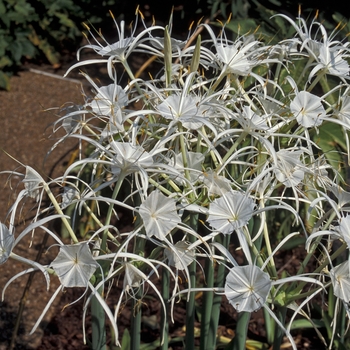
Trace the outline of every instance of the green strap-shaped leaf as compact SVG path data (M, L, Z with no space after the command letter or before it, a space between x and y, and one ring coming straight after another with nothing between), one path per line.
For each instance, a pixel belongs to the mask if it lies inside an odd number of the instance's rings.
M165 70L166 82L166 86L170 86L169 85L171 81L172 57L172 49L171 40L168 29L168 26L165 27L164 36L164 56Z
M198 35L196 44L195 48L191 62L190 68L191 72L194 72L198 70L200 58L201 39L201 37L202 36Z

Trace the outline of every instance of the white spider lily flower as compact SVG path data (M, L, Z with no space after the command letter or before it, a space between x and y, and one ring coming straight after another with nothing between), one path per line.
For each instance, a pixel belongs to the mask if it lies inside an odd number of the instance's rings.
M153 165L153 157L140 146L134 145L130 143L113 141L110 144L111 149L115 154L114 160L114 164L110 167L113 174L118 176L122 170L125 174L129 174L140 171L141 169L149 167Z
M23 180L22 181L24 184L25 189L28 196L35 199L38 202L40 199L42 186L45 181L44 180L37 171L36 171L32 168L28 166L26 166L26 174Z
M111 44L107 42L102 33L97 33L100 38L96 38L88 26L86 26L90 34L95 41L96 45L90 43L82 47L78 51L77 56L78 62L80 59L80 51L86 48L93 49L98 55L108 58L100 59L92 59L77 63L70 67L66 73L65 76L69 74L70 71L78 67L90 64L101 63L106 62L109 76L114 81L113 67L113 63L118 62L125 64L131 53L139 52L155 54L159 52L145 43L150 39L145 35L154 30L164 30L164 27L158 26L154 26L144 29L136 36L136 31L138 28L138 11L137 13L133 28L131 31L130 36L125 36L125 21L121 21L119 26L111 12L111 14L117 30L119 40Z
M348 129L350 129L350 96L346 95L341 97L341 106L339 110L338 110L336 114L341 121L345 124Z
M345 191L343 188L336 184L332 182L331 182L329 186L327 187L333 194L337 199L338 205L339 209L340 208L350 203L350 192Z
M348 247L350 247L350 215L346 215L345 217L341 217L339 220L339 226L338 226L334 228L335 230L346 243L347 243Z
M254 46L256 46L259 42L255 41L251 42L246 45L241 41L231 45L216 44L217 57L218 61L225 65L226 72L229 72L238 75L246 76L250 73L254 63L248 60L249 55L249 51L253 50Z
M4 224L0 223L0 265L6 262L10 256L11 253L15 243L15 239L13 235L10 231Z
M297 23L289 17L285 15L281 14L277 14L276 16L282 17L288 21L294 28L299 36L301 40L293 39L289 40L285 40L285 42L291 43L293 51L296 51L296 44L299 44L300 48L300 51L306 50L312 59L316 59L319 54L319 50L321 45L321 43L314 38L313 33L318 31L314 29L314 25L318 26L321 24L315 22L315 19L313 19L311 24L309 27L304 19L299 15L297 18Z
M143 280L138 269L131 263L127 262L124 263L125 272L123 284L123 288L128 292L131 288L139 288Z
M254 200L242 193L237 191L231 191L226 193L221 197L216 199L210 204L209 211L209 215L207 221L214 229L223 233L224 234L229 234L247 224L252 217L254 212L255 206Z
M306 128L315 127L321 125L326 114L325 108L323 107L321 98L306 91L301 91L296 94L294 99L290 105L290 109L293 114L296 118L297 122L302 126Z
M343 59L343 51L333 48L326 44L327 45L321 45L319 50L318 63L312 70L309 75L309 81L318 71L322 70L326 72L327 74L336 76L344 78L349 77L349 65L346 60Z
M191 184L196 183L202 175L202 165L205 158L203 154L198 152L188 152L186 156L187 156L187 168L184 167L183 157L181 153L176 154L174 158L171 160L170 165L173 166L185 179L185 171L189 169L189 173ZM184 184L184 182L181 178L177 177L173 180L179 184Z
M92 112L98 115L110 116L114 116L116 112L121 108L127 105L128 101L128 97L126 93L122 87L118 85L114 84L110 84L110 85L97 88L97 93L91 102L86 104L91 108Z
M171 65L171 69L170 76L172 81L175 80L179 80L180 77L185 70L186 70L182 64L181 64L176 63ZM166 75L164 70L164 75L163 73L160 77L160 81L165 82L166 82Z
M299 13L298 24L288 17L284 15L278 14L282 17L289 21L296 30L301 40L296 39L286 40L286 42L292 42L296 40L300 45L300 52L306 50L308 57L309 55L310 62L314 61L316 62L307 64L304 71L308 68L313 65L315 66L310 73L308 78L309 82L317 72L321 70L327 74L334 75L343 78L347 78L349 74L349 65L343 57L345 57L348 51L348 43L344 44L338 40L333 40L336 35L334 30L329 37L324 25L316 21L316 17L312 20L311 25L308 27L305 20L301 18ZM317 37L319 34L319 40Z
M199 97L195 96L185 96L173 94L165 99L164 101L157 106L157 109L162 116L167 119L176 122L180 122L186 129L193 130L198 129L207 123L204 122L209 118L206 115L206 111L210 108L200 105L200 101Z
M265 131L269 129L269 125L267 123L267 118L266 116L262 116L256 113L252 110L250 106L245 106L242 108L242 112L238 121L246 132L251 132L255 130Z
M82 120L81 114L84 114L85 112L81 107L81 106L74 105L72 106L66 107L60 110L65 112L66 113L64 117L59 119L62 121L62 126L66 132L67 135L75 133L81 126L81 118Z
M204 172L203 173L202 180L205 185L208 189L208 192L209 196L214 195L218 195L220 196L231 190L231 185L230 181L223 176L218 175L214 170L210 169Z
M298 185L304 178L305 171L302 168L302 164L300 160L301 155L304 154L302 150L293 151L285 149L282 149L276 153L278 163L276 164L275 171L275 175L278 181L282 183L287 187L294 187Z
M272 286L272 283L268 274L264 272L258 267L254 265L249 265L245 266L236 266L231 268L226 278L225 289L225 295L232 306L239 312L245 311L246 312L251 312L259 310L263 306L266 301Z
M183 49L185 46L187 41L184 41L180 40L170 37L171 48L173 56L174 57L180 57ZM153 37L153 35L150 39L150 44L156 48L160 52L164 51L165 41L164 37Z
M346 303L350 303L350 277L349 262L348 260L344 262L335 267L330 270L330 275L332 282L333 287L334 295Z
M321 236L326 235L331 236L333 240L334 239L339 239L343 241L350 247L350 215L345 215L347 216L341 217L338 220L339 225L334 227L332 230L327 230L315 232L311 234L308 238L306 242L306 250L309 250L311 244L314 239ZM332 205L334 209L337 210L336 205ZM329 204L332 204L331 200Z
M169 265L174 267L179 270L183 270L194 261L195 257L195 253L193 249L188 249L189 245L184 241L179 241L172 247L166 247L164 250L164 254L167 259L168 259L168 263Z
M172 198L167 197L159 191L157 190L151 193L147 198L140 206L139 213L144 223L145 227L146 235L149 237L156 236L160 240L164 240L167 235L181 222L181 220L177 212L176 205L176 201Z
M56 273L63 287L87 287L90 279L100 265L95 261L92 255L87 242L83 242L73 245L62 245L57 256L50 265Z
M66 186L64 187L63 188L62 199L61 204L61 208L64 209L68 207L74 200L79 198L80 196L79 191L75 188L70 186Z

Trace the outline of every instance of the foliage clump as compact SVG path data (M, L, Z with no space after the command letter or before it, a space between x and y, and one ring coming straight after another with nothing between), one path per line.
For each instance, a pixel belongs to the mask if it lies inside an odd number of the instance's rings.
M316 16L309 23L299 14L295 20L281 13L272 18L272 23L285 22L293 34L271 42L257 30L231 37L227 28L230 23L223 23L220 30L207 23L199 23L183 41L172 37L172 18L167 26L147 25L138 10L133 25L127 31L124 20L119 23L113 18L118 39L110 42L99 32L90 31L91 41L79 51L78 60L87 49L94 51L97 57L78 61L67 72L93 64L106 64L108 84L102 86L86 73L82 73L93 89L85 92L83 104L62 110L53 130L65 130L54 147L72 137L80 142L79 155L60 177L47 181L27 164L24 173L9 172L22 178L23 186L8 214L6 224L0 226L0 263L15 259L28 264L29 268L10 279L3 291L17 278L31 271L41 271L47 282L56 275L60 283L33 329L37 327L56 296L66 288L84 287L83 332L87 313L92 312L92 349L106 349L105 317L110 321L115 345L131 343L131 349L139 350L142 307L150 292L158 299L161 312L160 339L149 346L168 349L170 342L168 331L176 301L183 301L186 306L186 334L182 339L187 349L195 349L195 314L199 315L201 349L227 346L235 350L249 347L281 349L285 335L293 349L297 348L295 329L312 328L326 347L340 348L348 331L350 270L348 256L341 253L349 249L350 197L346 183L346 171L350 153L350 85L349 44L336 29L329 32ZM29 233L37 234L39 227L55 239L59 250L55 259L46 266L15 254L17 243ZM217 334L223 295L238 313L236 336L225 343ZM134 54L157 61L162 69L147 79L138 77L128 62ZM33 220L21 233L16 232L15 221L22 204L29 196L38 203ZM246 339L250 315L261 309L264 316L264 342ZM301 250L297 272L289 274L278 265L278 256L295 247ZM118 334L118 319L124 307L132 309L131 336L125 331L122 341ZM61 220L70 243L45 225L57 219ZM120 280L123 288L116 305L109 305L108 295ZM122 230L119 224L120 212L129 213L130 223ZM128 78L125 84L120 83L120 67ZM62 189L58 197L52 192L55 185ZM201 308L196 306L196 298L202 296ZM327 336L322 335L319 328L325 328ZM81 230L77 229L82 222L87 224ZM320 300L329 306L325 310Z
M38 60L41 57L45 57L49 63L56 67L60 65L61 61L61 53L69 47L74 50L81 40L82 36L82 27L81 23L88 17L92 23L96 24L101 22L108 12L110 6L114 6L119 1L113 0L102 2L97 5L91 0L83 0L79 1L67 0L41 0L37 1L19 0L0 0L0 88L9 90L10 86L9 78L22 64L24 59L34 59Z

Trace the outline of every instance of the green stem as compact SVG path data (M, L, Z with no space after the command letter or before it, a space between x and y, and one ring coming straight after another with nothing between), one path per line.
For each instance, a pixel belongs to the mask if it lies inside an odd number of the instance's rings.
M130 78L130 79L134 80L136 79L131 69L126 60L125 60L121 62L125 70ZM142 97L145 102L146 100L145 94L142 91L138 83L136 81L135 85L137 90L140 95L141 99Z
M83 202L83 205L86 210L91 217L97 225L101 228L104 226L101 222L96 216L95 214L91 209L86 203L87 202ZM119 245L119 243L114 236L110 231L107 232L108 236L115 244Z
M235 336L228 346L227 346L225 350L245 350L246 348L246 344L248 328L251 314L248 312L240 312L238 315L237 324L236 329Z
M170 279L170 275L168 269L163 267L162 270L162 296L167 309L166 310L165 315L163 312L161 318L161 323L163 326L161 336L161 340L163 341L160 347L160 350L168 350L169 346L169 328L168 313L169 295Z
M264 318L265 324L266 336L268 344L272 344L274 341L274 337L276 330L276 324L275 320L274 320L266 309L267 308L263 308Z
M122 170L119 175L119 177L115 185L111 198L113 200L115 200L120 190L121 186L124 181L125 177L125 175ZM108 229L104 230L102 237L101 246L102 253L103 251L104 253L107 249L107 239L109 231ZM114 203L110 203L108 209L105 222L105 226L108 226L110 223L113 211L114 205Z
M92 350L106 350L106 339L105 318L105 314L103 309L97 298L93 295L91 302L92 325ZM100 294L103 290L101 287L98 291Z
M131 320L131 350L139 350L141 342L141 320L142 312L141 308L142 302L142 291L140 288L135 294L135 298L133 298L132 304L133 312ZM133 253L140 256L144 256L145 250L145 246L146 240L142 238L137 238L139 239L135 239L134 249ZM138 227L142 225L142 220L139 214L136 214L136 218L134 222L134 226ZM135 207L139 207L141 203L141 199L139 195L135 195L134 200Z
M226 162L234 152L237 148L240 145L247 135L247 133L246 132L242 132L241 134L225 155L223 159L222 158L222 163L216 168L215 172L218 173L219 173L222 168L226 166Z
M208 291L204 292L202 308L201 324L200 343L200 350L206 350L213 349L209 341L210 333L209 335L210 330L211 318L212 309L214 296L214 292ZM214 262L210 259L206 259L205 268L206 284L208 288L212 288L214 285L214 265L213 267Z
M92 350L106 350L106 333L105 316L104 309L94 296L91 303L92 325ZM122 184L125 177L124 173L121 172L116 184L111 199L115 200L118 194ZM109 231L107 228L102 234L101 249L102 253L107 251L107 239ZM106 218L105 225L108 226L111 220L114 204L110 202ZM102 286L98 292L103 294L103 287Z
M244 98L248 103L253 110L254 111L258 111L258 108L251 99L248 94L243 87L237 76L232 80L234 81L237 88Z
M131 328L131 343L130 350L138 350L140 349L141 341L141 307L139 301L141 298L140 292L137 292L135 296L132 301L132 307Z
M211 316L209 333L208 340L209 347L206 349L216 349L216 340L220 314L220 310L222 299L222 295L218 294L214 294L211 311ZM217 271L215 285L216 288L222 288L224 287L226 272L225 270L226 268L224 264L219 264ZM231 236L229 235L224 235L222 243L224 247L228 249Z
M46 182L45 183L44 181L43 186L50 199L56 210L58 214L62 215L62 217L61 219L67 230L72 240L75 244L79 242L71 226L66 217L64 217L64 214L57 201Z
M186 333L185 340L186 350L191 350L195 349L195 334L194 330L195 316L195 293L190 293L189 298L186 305ZM188 269L190 274L189 279L189 287L191 288L196 285L196 263L195 261L190 264ZM190 226L197 232L198 220L198 214L190 214ZM196 238L192 235L189 235L189 243L194 243Z
M179 126L179 130L180 136L179 135L180 141L180 145L182 156L183 164L184 168L185 176L188 181L190 181L190 172L188 168L187 149L184 138L183 131L183 127L181 126Z
M324 71L320 71L320 72L316 77L310 86L308 87L307 91L309 92L313 91L312 90L322 78L323 77L325 76L325 72Z
M273 342L273 350L280 350L284 334L283 330L279 327L275 327L275 336ZM277 307L277 310L274 312L283 326L285 324L285 320L287 308L285 307Z

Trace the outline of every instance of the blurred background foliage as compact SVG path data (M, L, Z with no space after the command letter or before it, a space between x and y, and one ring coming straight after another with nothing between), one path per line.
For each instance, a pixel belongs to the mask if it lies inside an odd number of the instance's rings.
M218 19L224 21L232 14L232 20L227 27L237 33L244 34L258 27L258 33L262 39L269 40L281 38L291 29L286 22L276 19L271 19L272 15L278 12L296 18L300 3L304 18L312 16L319 10L319 17L325 26L333 29L341 20L345 25L341 32L347 34L350 30L348 19L350 15L345 1L336 0L329 2L322 2L314 0L297 1L291 0L185 0L172 1L154 0L106 0L102 1L90 0L0 0L0 88L10 90L9 77L17 72L22 68L24 63L29 61L50 63L55 69L61 65L62 57L74 54L82 41L84 28L82 23L87 22L102 30L111 31L112 22L110 18L109 9L118 20L124 18L127 23L133 20L137 5L145 15L146 20L152 21L153 16L157 21L166 23L173 7L174 11L174 35L186 37L188 28L192 21L198 21L202 17L212 20Z

